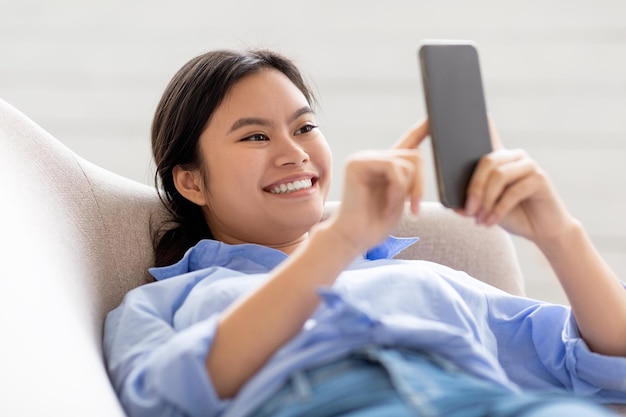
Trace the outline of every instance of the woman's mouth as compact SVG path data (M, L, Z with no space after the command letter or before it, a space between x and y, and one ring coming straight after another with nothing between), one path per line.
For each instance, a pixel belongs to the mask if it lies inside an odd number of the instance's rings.
M290 182L283 183L273 187L268 191L274 194L286 194L302 190L311 188L314 183L314 178L306 178L308 179L303 179Z

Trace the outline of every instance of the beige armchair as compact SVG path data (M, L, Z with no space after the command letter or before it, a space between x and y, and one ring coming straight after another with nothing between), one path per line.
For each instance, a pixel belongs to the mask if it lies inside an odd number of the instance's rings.
M0 216L1 277L3 285L0 319L2 338L0 345L0 383L4 392L0 407L0 416L125 416L106 375L101 350L102 323L106 313L117 305L128 290L149 281L146 271L153 259L149 229L150 217L161 213L160 202L152 188L121 177L96 166L79 157L6 102L0 101L0 190L2 197ZM512 243L504 231L479 228L432 202L424 203L419 220L406 216L395 230L397 235L420 235L421 241L400 256L433 260L466 271L483 280L518 295L523 292L523 282ZM332 210L336 203L328 203L328 211Z

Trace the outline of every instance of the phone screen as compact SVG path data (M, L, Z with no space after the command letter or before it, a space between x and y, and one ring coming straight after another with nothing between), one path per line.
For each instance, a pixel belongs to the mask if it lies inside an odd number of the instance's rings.
M418 52L422 75L432 145L440 200L446 207L459 208L465 205L467 187L472 174L480 158L492 149L481 75L477 50L471 42L435 42L422 42Z

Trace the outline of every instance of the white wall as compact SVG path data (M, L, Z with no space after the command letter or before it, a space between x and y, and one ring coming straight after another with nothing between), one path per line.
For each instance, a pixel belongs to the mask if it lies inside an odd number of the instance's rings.
M422 38L468 38L479 44L488 106L508 147L524 147L547 169L572 211L584 221L597 246L620 275L626 279L626 130L626 3L618 0L582 1L440 1L394 0L386 2L362 0L308 1L236 1L2 0L0 7L0 97L13 104L85 158L122 175L150 184L152 180L149 146L149 127L154 108L167 81L182 64L197 54L216 47L272 47L294 58L314 82L320 98L319 122L334 149L336 178L331 198L339 198L343 158L357 149L389 146L409 125L426 114L414 48ZM564 299L542 257L528 244L516 239L531 295L555 301ZM427 197L437 199L433 180L429 180ZM423 150L429 155L429 143Z

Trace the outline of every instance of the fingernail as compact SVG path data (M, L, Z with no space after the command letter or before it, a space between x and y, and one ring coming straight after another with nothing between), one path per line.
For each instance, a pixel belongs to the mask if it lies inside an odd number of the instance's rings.
M490 226L494 225L496 223L497 217L494 213L490 213L484 221L485 225Z
M486 212L485 214L484 210L480 210L476 215L475 217L475 221L477 225L481 225L483 223Z
M420 204L421 199L419 198L415 198L415 197L411 199L410 207L411 211L411 213L413 216L417 216L419 214Z
M471 216L473 216L476 212L478 208L478 200L475 196L469 195L466 202L465 209L466 215Z

